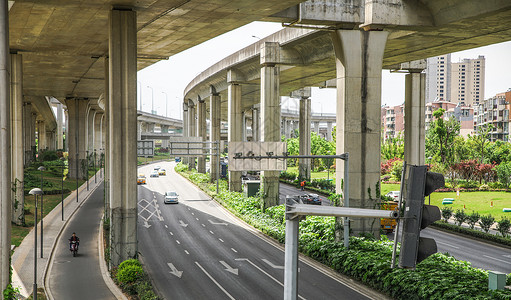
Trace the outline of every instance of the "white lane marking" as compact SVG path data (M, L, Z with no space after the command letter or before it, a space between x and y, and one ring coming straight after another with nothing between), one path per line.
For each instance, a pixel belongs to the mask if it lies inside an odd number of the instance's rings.
M262 261L269 265L271 267L275 269L284 269L284 266L276 265L271 262L270 261L266 259L262 259Z
M502 262L507 264L511 264L511 262L503 260L489 256L485 255L482 255L488 258Z
M246 261L249 263L264 274L283 287L285 285L278 280L262 269L254 263L249 260L250 259L244 258L238 258L234 260L241 261ZM305 300L305 298L300 295L298 295L299 298Z
M234 300L235 298L227 292L227 290L220 285L204 268L197 262L194 263L211 279L229 298Z
M220 237L219 240L220 241L223 243L224 243L224 239L223 241Z
M203 228L204 226L205 228L205 224L201 224Z
M179 220L180 226L185 227L185 228L189 225L185 223L181 220Z
M221 264L226 268L225 271L232 273L236 275L238 275L238 270L237 268L233 268L224 261L220 261Z
M194 215L193 211L191 214Z
M165 224L165 228L168 228L167 224L166 226Z
M179 240L176 240L177 245L178 244L181 244Z
M174 275L178 277L178 278L182 278L181 277L183 273L183 271L179 271L172 263L167 263L167 264L171 270L171 272L169 272L169 273Z
M200 221L198 220L200 219L196 218L197 221Z
M457 249L458 249L460 248L451 244L446 243L437 241L438 244L442 244L447 246L450 247Z
M189 255L189 252L186 250L183 251L188 255Z
M214 232L213 231L209 231L210 233L214 235Z
M142 225L146 228L147 228L151 227L150 223L149 225L147 221L144 221L144 225Z
M231 248L232 251L236 253L238 252L233 248Z
M223 225L227 226L229 224L222 222L218 222L220 223L216 222L211 221L213 220L207 220L213 225Z
M173 235L173 233L171 232L168 233L171 235Z

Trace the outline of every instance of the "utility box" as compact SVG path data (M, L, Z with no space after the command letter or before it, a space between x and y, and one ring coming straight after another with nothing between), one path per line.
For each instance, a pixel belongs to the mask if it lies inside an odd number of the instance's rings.
M247 180L245 181L244 182L244 188L243 186L245 196L248 197L252 197L257 195L259 191L260 185L260 180Z
M488 285L489 290L504 290L504 289L506 282L506 274L504 273L499 272L495 271L489 271L488 276L489 274L489 287Z

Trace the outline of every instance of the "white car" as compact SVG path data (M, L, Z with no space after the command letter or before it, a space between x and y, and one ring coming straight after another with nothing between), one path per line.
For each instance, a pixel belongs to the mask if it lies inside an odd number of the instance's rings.
M166 193L165 191L165 196L164 203L167 204L176 203L177 205L179 198L178 200L179 195L176 192L172 191L167 191Z
M393 198L394 201L398 201L399 199L400 191L392 191L388 193L385 196Z
M158 171L154 170L150 173L150 177L159 177L159 175Z

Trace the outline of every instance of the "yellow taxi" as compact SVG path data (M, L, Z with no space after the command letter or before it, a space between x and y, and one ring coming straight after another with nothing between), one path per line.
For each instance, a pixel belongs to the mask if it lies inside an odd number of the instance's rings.
M160 169L159 168L158 173L160 176L165 176L166 174L166 170L164 169Z
M144 174L138 174L137 180L137 184L146 184L146 178Z

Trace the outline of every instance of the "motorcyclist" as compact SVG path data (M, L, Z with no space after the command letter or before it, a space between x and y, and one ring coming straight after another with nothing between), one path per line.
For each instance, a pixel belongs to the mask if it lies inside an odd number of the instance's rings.
M71 238L69 240L69 247L71 251L72 242L75 241L76 243L76 245L77 249L79 245L79 241L80 241L78 237L75 232L73 232Z

